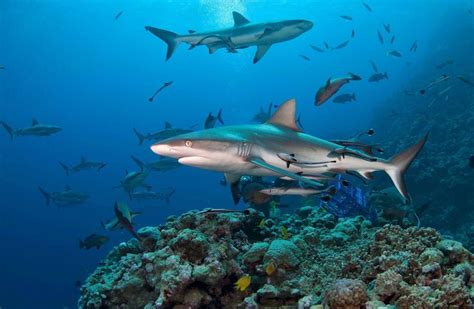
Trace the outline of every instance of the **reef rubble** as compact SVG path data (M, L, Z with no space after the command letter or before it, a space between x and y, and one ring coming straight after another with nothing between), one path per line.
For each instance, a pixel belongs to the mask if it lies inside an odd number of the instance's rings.
M257 308L273 307L296 308L377 308L381 307L412 308L469 308L474 302L474 255L456 241L444 238L433 228L404 227L388 224L376 226L362 217L339 219L317 208L310 210L306 207L292 215L283 215L278 219L266 219L262 213L249 208L245 213L203 214L193 210L178 217L169 217L164 225L143 228L138 231L143 240L132 239L115 247L83 284L78 305L82 308ZM234 289L235 282L244 275L250 275L250 285L242 291ZM274 271L268 272L269 263L276 266Z

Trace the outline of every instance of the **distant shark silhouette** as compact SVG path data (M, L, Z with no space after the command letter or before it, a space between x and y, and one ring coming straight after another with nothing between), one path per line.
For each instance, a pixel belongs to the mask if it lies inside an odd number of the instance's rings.
M283 21L254 24L237 12L233 12L234 23L233 27L220 30L200 33L192 31L188 34L184 35L179 35L169 31L147 26L144 28L149 31L164 41L168 46L166 60L170 59L179 43L184 42L190 44L190 49L200 45L204 45L208 47L210 55L219 49L225 48L230 52L236 53L238 49L243 49L252 46L257 46L257 51L252 62L256 63L261 59L273 44L290 40L299 36L313 27L313 23L305 20L287 20Z

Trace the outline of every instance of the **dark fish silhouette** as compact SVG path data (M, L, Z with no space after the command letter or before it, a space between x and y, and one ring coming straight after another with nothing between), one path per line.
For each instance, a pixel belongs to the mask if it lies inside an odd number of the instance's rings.
M352 20L354 19L350 16L345 15L341 15L340 17L345 20L353 21Z
M334 79L329 78L324 86L318 89L315 98L315 105L319 106L328 100L341 89L342 86L348 83L353 80L361 80L361 77L351 73L348 73L348 76L340 78Z
M345 41L333 48L332 48L333 50L340 49L341 49L347 46L349 42L349 40Z
M426 91L432 87L440 83L448 80L449 78L450 80L450 76L444 74L438 78L427 85L427 86L420 90L420 94L422 95L426 94Z
M369 5L362 1L362 3L370 13L371 11L372 13L372 9Z
M463 82L473 87L474 87L474 83L466 78L462 76L458 76L457 78Z
M300 54L299 56L305 60L308 61L312 60L310 58L304 55Z
M115 17L115 20L119 19L123 13L123 11L121 11L117 13Z
M215 128L214 127L217 121L218 121L222 124L224 124L224 122L222 118L222 109L220 109L217 115L218 116L213 116L210 112L205 121L205 126L204 124L205 129Z
M352 38L356 37L355 36L355 30L352 30L351 37Z
M384 79L388 79L388 76L386 72L384 73L376 73L370 76L368 80L370 82L377 82Z
M410 48L410 51L415 52L416 52L418 45L417 46L417 41L415 41Z
M334 103L344 103L354 101L356 101L356 97L354 92L352 95L348 93L346 93L335 97L333 100Z
M378 69L374 62L372 61L374 60L370 60L372 68L373 68L374 72L378 73Z
M79 241L79 248L88 250L95 247L97 249L101 249L99 248L109 241L108 237L101 235L95 234L91 234L84 239Z
M324 44L326 48L326 49L330 49L330 48L327 42L324 42Z
M377 29L377 32L378 38L381 44L384 44L384 41L383 37L379 31Z
M164 88L168 87L173 84L173 81L168 81L170 82L165 82L161 87L157 89L153 95L149 98L149 102L152 102L157 94L163 90Z
M391 32L390 25L391 24L383 24L383 26L387 33L390 33Z
M402 56L401 53L395 50L393 50L389 52L386 54L396 57L400 57Z
M395 35L393 35L390 41L390 44L394 44L393 43L395 39Z
M321 53L325 52L324 50L314 45L310 45L310 47L314 50L318 52L322 52Z

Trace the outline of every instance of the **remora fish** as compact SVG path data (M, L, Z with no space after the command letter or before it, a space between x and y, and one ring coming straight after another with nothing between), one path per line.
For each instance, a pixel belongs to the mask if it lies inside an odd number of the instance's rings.
M469 80L463 76L457 76L458 79L467 84L473 87L474 87L474 82L473 82Z
M354 19L350 16L344 15L341 15L340 17L345 20L351 21Z
M427 85L427 86L420 90L420 94L423 95L425 94L427 90L436 85L442 82L446 81L450 79L450 76L443 74L438 78Z
M368 80L370 82L377 82L384 79L388 79L388 77L387 72L383 73L376 73L370 76Z
M92 234L83 239L85 240L79 240L79 248L88 250L95 247L97 249L101 249L99 248L109 241L108 237L102 235Z
M311 61L312 60L308 57L304 55L300 54L299 56L303 59L307 61Z
M272 188L268 188L260 190L259 192L268 195L272 196L293 195L307 196L314 195L325 194L329 192L328 190L321 190L308 188L296 187L292 188L282 187L274 187Z
M253 116L252 121L259 123L261 123L265 122L271 117L272 113L272 108L273 104L271 103L270 103L267 109L267 111L264 111L262 107L260 107L260 111L256 114Z
M342 94L338 96L336 96L333 100L334 103L344 103L354 101L356 101L356 97L354 92L353 94L345 93L347 94Z
M234 26L229 28L220 30L200 33L198 32L181 35L168 31L148 26L144 28L149 31L164 41L168 45L166 61L172 56L178 45L182 42L189 44L192 46L203 45L207 46L211 54L217 50L223 48L230 50L234 50L246 48L250 46L257 46L257 51L252 62L256 63L261 59L273 44L290 40L299 36L313 27L313 23L305 20L291 20L254 24L237 12L233 12Z
M107 165L105 162L97 161L92 161L88 160L84 157L81 157L81 159L79 163L70 167L65 164L61 162L59 162L59 163L66 173L66 175L68 175L72 172L78 172L84 170L94 169L98 172L104 167Z
M349 40L345 41L341 43L335 47L332 48L332 50L341 49L345 47L349 44Z
M46 205L50 205L51 201L59 207L73 206L85 203L90 197L90 196L86 194L81 192L73 191L70 186L66 185L64 191L58 192L53 192L49 193L40 187L38 188L44 197L46 201Z
M310 47L314 50L318 52L322 53L326 52L324 50L314 45L310 45Z
M222 118L222 109L220 109L217 115L218 116L213 116L211 112L208 115L205 121L204 127L205 129L209 129L214 127L216 123L216 121L218 121L222 124L224 124L224 122Z
M144 141L148 140L153 141L157 141L165 139L182 134L188 133L192 131L193 130L188 129L174 128L172 126L169 122L165 122L165 124L164 129L153 133L143 134L134 128L134 131L139 140L139 145L142 145Z
M362 3L366 9L370 12L372 12L372 10L370 6L364 2L362 0L361 4Z
M175 191L175 188L171 188L165 192L155 192L150 190L133 192L131 195L134 198L142 200L165 200L167 204L169 204L171 198Z
M49 136L58 132L62 131L62 128L57 126L51 125L41 124L35 119L33 119L30 127L15 129L12 128L4 122L0 121L5 130L7 131L13 141L15 136Z
M404 181L404 174L427 140L427 134L413 146L387 160L382 158L368 155L354 148L346 147L302 133L295 123L295 112L296 104L295 100L289 100L280 106L269 121L263 124L230 126L198 131L171 138L154 144L151 148L153 152L160 155L175 158L182 164L225 173L226 179L231 186L239 182L241 175L288 177L302 184L318 188L324 184L304 177L323 175L329 173L355 173L366 179L372 179L371 173L377 171L383 171L387 173L400 193L406 201L410 200ZM282 159L281 153L292 154L298 163L287 165L286 161ZM240 196L234 197L234 202L238 203Z
M148 170L152 171L165 172L174 169L179 168L181 165L175 159L163 157L155 161L151 162L144 162L133 156L131 156L132 160L139 166L141 170Z
M132 234L136 239L140 241L141 240L140 236L136 233L132 225L132 216L127 204L119 202L116 202L114 206L114 211L117 219L121 226Z
M158 93L159 93L164 89L172 85L173 83L173 81L168 81L170 82L165 82L161 87L157 89L153 95L149 98L149 102L152 102Z
M362 79L358 76L349 72L347 77L333 79L329 78L324 86L319 89L316 94L315 99L315 105L320 106L330 98L336 93L337 93L342 86L348 83L352 80L360 80Z

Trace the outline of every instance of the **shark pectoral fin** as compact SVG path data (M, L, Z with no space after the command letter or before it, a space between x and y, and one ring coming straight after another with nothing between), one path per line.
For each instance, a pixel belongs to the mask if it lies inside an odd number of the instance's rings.
M254 64L258 62L265 54L269 49L271 46L271 44L267 44L269 45L259 45L257 46L257 50L255 55L253 61Z
M316 187L324 186L324 184L320 182L312 180L309 179L304 177L280 168L269 164L258 158L250 158L248 161L260 167L274 172L283 176L286 176L294 180L296 180L311 186Z
M264 32L259 36L259 39L261 39L269 35L274 32L274 29L270 28L265 28Z
M236 206L239 202L241 197L241 194L239 188L240 175L236 174L226 173L224 173L224 175L226 182L230 184L231 192L234 203Z
M212 54L220 48L222 47L218 45L207 45L207 46L209 50L209 54Z

